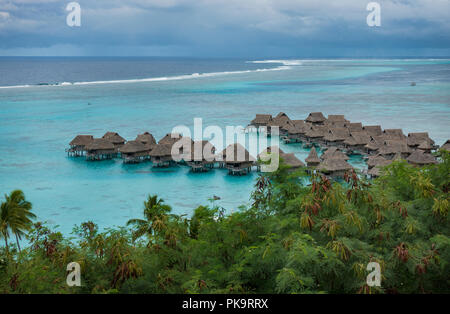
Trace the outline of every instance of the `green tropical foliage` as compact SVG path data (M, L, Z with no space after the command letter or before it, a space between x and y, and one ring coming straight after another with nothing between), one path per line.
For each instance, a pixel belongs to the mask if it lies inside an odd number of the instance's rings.
M388 166L380 178L370 181L365 180L355 173L348 173L342 182L333 182L319 175L308 176L303 170L292 172L283 164L277 172L260 176L256 182L249 207L243 207L226 216L223 209L214 204L198 207L190 218L171 214L171 208L156 196L149 196L144 203L143 217L129 220L126 227L99 231L94 222L86 222L74 228L72 237L66 237L40 223L30 226L31 206L19 191L12 192L1 205L0 230L6 246L0 250L0 293L450 293L450 240L449 217L450 159L447 152L441 152L440 164L419 168L413 167L405 162L397 161ZM81 287L68 287L66 283L66 265L71 262L78 262L81 267ZM366 267L369 262L377 262L381 267L381 287L371 287L366 282L367 272ZM26 235L29 245L19 253L9 239L14 234L20 239Z

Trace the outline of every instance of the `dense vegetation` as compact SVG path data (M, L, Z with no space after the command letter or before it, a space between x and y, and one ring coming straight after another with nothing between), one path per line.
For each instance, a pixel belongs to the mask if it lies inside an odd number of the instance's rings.
M197 208L191 218L171 214L171 207L156 196L149 196L144 203L143 217L129 221L126 227L99 232L94 222L86 222L74 228L73 237L68 238L40 223L32 223L31 205L20 191L12 192L1 205L0 222L0 234L5 246L0 249L0 293L320 293L450 293L450 246L449 217L450 159L448 153L442 152L441 164L417 169L399 160L387 167L383 176L370 182L362 180L354 173L349 173L342 183L333 183L323 177L314 175L310 178L300 171L293 173L283 164L277 172L259 177L251 197L253 205L228 215L211 200L211 205ZM381 287L369 287L366 283L366 266L371 260L381 264L382 278ZM68 287L66 283L66 265L74 260L81 265L82 287ZM29 247L20 249L16 240L25 237L29 240Z

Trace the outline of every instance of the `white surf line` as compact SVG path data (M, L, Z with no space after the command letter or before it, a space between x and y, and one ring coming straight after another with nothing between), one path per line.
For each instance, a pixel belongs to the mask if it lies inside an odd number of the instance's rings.
M182 80L202 78L213 77L227 75L238 74L253 73L273 71L288 70L292 68L289 66L280 66L275 68L266 68L253 70L231 71L219 72L199 73L195 73L187 75L174 76L170 77L161 77L138 79L116 80L95 81L77 82L64 82L55 84L31 85L4 86L0 86L0 89L18 88L35 87L55 87L62 86L85 85L115 84L129 83L150 82L170 81L177 80Z

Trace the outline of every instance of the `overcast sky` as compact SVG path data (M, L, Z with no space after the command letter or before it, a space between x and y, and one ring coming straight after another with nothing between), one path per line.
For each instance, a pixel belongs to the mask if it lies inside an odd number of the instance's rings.
M35 55L140 56L247 57L313 57L352 56L356 57L371 56L450 56L450 0L380 0L381 10L381 27L369 27L366 23L368 0L162 0L78 0L81 7L81 27L68 27L65 21L68 13L65 9L70 0L0 0L0 55Z

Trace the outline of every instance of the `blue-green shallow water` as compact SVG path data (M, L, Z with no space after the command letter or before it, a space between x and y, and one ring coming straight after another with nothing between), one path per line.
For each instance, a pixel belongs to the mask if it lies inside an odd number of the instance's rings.
M192 77L176 80L59 86L34 86L23 88L0 88L0 193L6 193L17 188L24 190L40 220L60 225L59 230L67 234L74 225L91 219L103 227L124 224L129 218L141 216L143 201L148 193L157 194L174 207L174 212L190 214L197 205L209 203L207 199L217 194L222 199L216 203L231 211L248 202L256 174L242 177L233 177L218 169L207 173L193 174L185 167L154 170L149 163L137 165L123 165L120 160L88 163L82 159L67 158L64 150L75 134L90 134L101 136L107 131L116 131L129 140L147 130L158 139L177 125L193 126L193 117L203 117L203 126L214 125L245 125L258 113L277 113L284 110L291 118L302 119L311 111L322 111L326 114L345 114L348 119L366 124L380 124L385 128L403 128L404 132L425 131L440 145L449 137L450 89L450 62L445 60L306 60L299 65L280 68L276 70L219 74L207 77ZM102 66L90 61L97 73L90 78L88 66L73 76L69 74L43 79L55 72L52 67L64 68L64 63L56 65L46 59L44 74L34 65L33 80L27 80L25 69L11 81L4 77L13 72L10 61L0 59L0 71L3 86L33 84L43 81L52 82L83 82L99 80L146 78L136 59L120 66L127 69L121 78L120 73L97 72L115 65L113 60ZM163 77L193 73L232 71L278 68L280 64L249 64L243 60L225 61L199 65L199 61L183 60L184 67L179 71L170 64L170 71L157 60L145 60L145 68L152 69L148 77ZM283 150L295 153L303 161L309 153L299 145L281 145ZM361 167L360 159L352 158L351 163ZM413 80L418 86L409 86Z

